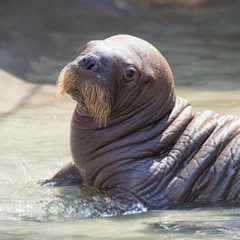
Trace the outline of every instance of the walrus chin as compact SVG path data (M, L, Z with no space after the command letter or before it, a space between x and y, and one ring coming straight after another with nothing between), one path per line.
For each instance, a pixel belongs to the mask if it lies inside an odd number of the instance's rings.
M77 67L70 65L66 65L60 73L57 82L57 91L56 95L58 100L62 98L62 96L66 93L68 94L81 105L85 105L90 117L92 117L96 127L106 127L110 115L111 107L111 96L110 91L103 86L95 80L90 77L86 75L80 76L84 74L79 74Z

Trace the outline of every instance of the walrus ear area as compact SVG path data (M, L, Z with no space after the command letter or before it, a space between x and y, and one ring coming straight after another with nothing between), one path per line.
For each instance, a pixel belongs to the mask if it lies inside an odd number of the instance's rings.
M154 78L151 76L147 76L149 77L144 78L143 83L146 85L152 81L154 81Z
M143 71L141 75L141 83L145 85L149 84L149 83L154 81L154 77L151 75L147 74Z

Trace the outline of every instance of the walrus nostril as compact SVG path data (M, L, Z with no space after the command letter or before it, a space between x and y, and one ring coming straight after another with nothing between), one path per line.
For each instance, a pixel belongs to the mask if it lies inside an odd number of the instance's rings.
M95 66L95 64L91 64L85 69L90 70Z
M85 57L81 59L78 64L83 68L87 70L90 70L96 66L96 62L94 58L90 57Z

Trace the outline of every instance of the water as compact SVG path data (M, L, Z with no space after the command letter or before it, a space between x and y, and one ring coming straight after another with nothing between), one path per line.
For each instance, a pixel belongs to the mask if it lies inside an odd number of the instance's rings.
M122 215L117 215L124 209L103 196L83 187L69 187L53 188L40 186L39 181L49 178L60 168L71 161L69 145L69 125L75 102L66 96L60 103L55 101L55 87L51 85L28 85L22 83L13 76L0 71L0 87L4 89L0 95L0 150L1 154L0 169L0 239L20 240L37 239L141 239L240 239L240 207L232 207L190 208L186 206L180 209L147 211L140 205ZM103 38L119 32L126 32L146 39L160 49L171 65L176 83L178 95L188 99L197 111L210 109L221 114L240 114L240 18L239 11L240 3L232 1L222 4L190 7L182 6L165 6L142 9L138 8L128 8L124 5L119 4L113 6L104 0L89 12L97 10L95 17L84 14L82 8L71 9L60 0L60 4L66 11L55 10L57 16L69 15L71 21L76 18L75 27L70 21L64 24L64 28L57 27L56 23L61 23L61 17L56 18L48 10L44 16L45 7L26 5L3 5L1 9L14 11L14 17L1 19L4 36L0 41L0 67L11 74L30 82L53 83L64 64L74 58L87 40ZM77 24L79 19L77 11L81 12L83 18L88 19L87 24ZM39 14L44 17L44 22L50 21L51 25L41 25ZM36 26L44 31L45 37L34 32ZM19 18L23 13L32 17L33 21ZM83 6L87 7L93 3L82 1ZM29 51L29 46L35 45L39 47ZM75 31L76 26L83 32ZM21 43L16 45L17 40Z
M93 219L63 222L50 222L44 223L23 221L19 222L7 221L1 222L1 234L5 233L5 238L1 237L1 239L51 239L124 239L211 239L239 239L239 210L233 209L193 209L195 210L169 211L154 211L139 215L134 215L122 216L111 218L97 218Z

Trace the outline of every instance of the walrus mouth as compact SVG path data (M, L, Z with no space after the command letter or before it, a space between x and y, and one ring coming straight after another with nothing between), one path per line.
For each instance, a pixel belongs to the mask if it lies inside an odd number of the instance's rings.
M110 115L111 105L111 95L109 91L103 86L91 77L84 74L79 73L78 68L71 65L66 65L60 73L57 82L57 99L59 99L66 93L70 95L80 105L82 110L89 113L90 117L92 117L96 126L99 127L106 127L108 119Z

